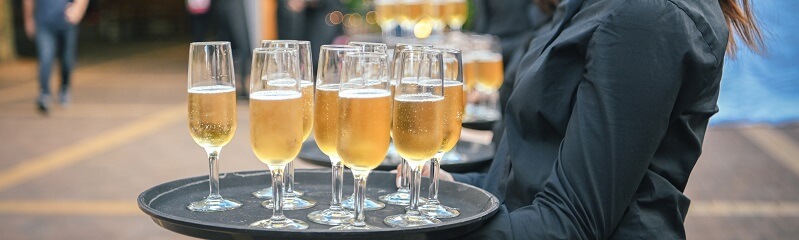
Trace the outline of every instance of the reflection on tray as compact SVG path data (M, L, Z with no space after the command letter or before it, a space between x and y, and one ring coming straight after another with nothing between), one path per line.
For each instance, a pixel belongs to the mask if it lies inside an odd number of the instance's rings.
M452 172L464 172L475 171L493 159L494 150L492 146L488 145L461 140L457 144L454 150L445 154L441 163L442 169ZM315 164L329 166L330 164L328 157L321 152L313 140L309 140L304 143L301 151L298 157ZM393 147L391 147L386 158L377 169L380 170L393 170L400 163L401 158Z

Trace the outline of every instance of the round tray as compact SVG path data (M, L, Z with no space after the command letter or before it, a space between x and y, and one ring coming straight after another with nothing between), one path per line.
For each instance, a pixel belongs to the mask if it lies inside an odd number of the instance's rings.
M139 195L138 202L140 209L151 217L156 224L171 231L190 236L211 239L378 239L452 239L474 230L495 213L499 205L497 198L484 190L464 184L444 181L440 183L440 200L449 206L459 208L461 216L450 219L442 219L442 223L430 226L407 228L391 228L383 223L383 219L387 216L404 212L404 207L391 205L381 210L365 212L367 224L382 228L368 231L331 231L329 226L317 224L309 221L306 216L309 212L328 208L330 197L330 172L317 170L297 170L295 188L306 193L304 198L314 200L318 203L312 209L285 211L285 215L290 218L303 220L311 226L307 230L274 230L248 227L250 223L271 217L272 212L260 205L262 199L253 198L251 193L270 184L269 172L261 171L227 173L220 178L223 196L244 203L241 208L224 212L204 213L189 211L186 207L189 202L203 199L208 193L208 181L207 176L194 177L165 183L147 190ZM395 191L395 175L387 172L375 171L369 177L367 187L367 196L375 200L378 196ZM352 194L352 175L347 171L344 176L344 197ZM428 180L423 178L422 196L426 196Z
M492 130L493 126L497 121L498 120L474 120L470 121L466 121L462 122L462 127L470 129L479 130L483 130L485 131Z
M492 146L488 145L465 141L461 140L456 144L455 151L451 151L445 154L441 162L441 168L447 171L460 173L465 172L477 171L492 160L494 156L494 150ZM304 142L298 157L314 164L325 166L330 166L330 160L318 147L313 139ZM383 162L378 166L377 170L383 170L387 171L396 169L401 160L399 156L390 152Z

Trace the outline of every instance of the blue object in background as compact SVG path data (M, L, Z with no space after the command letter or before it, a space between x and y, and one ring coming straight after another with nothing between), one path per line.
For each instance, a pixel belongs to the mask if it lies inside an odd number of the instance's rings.
M751 124L755 123L776 124L781 124L799 121L799 0L761 0L751 2L764 32L767 52L762 56L753 53L740 43L737 59L733 59L728 57L725 62L718 103L720 111L710 119L710 125L733 124Z

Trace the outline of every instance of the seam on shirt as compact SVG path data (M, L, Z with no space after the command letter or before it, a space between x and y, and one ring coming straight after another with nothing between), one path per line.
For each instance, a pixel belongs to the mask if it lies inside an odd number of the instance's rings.
M678 5L672 0L665 0L679 10L685 17L689 19L697 33L699 33L704 43L705 43L710 54L714 56L715 67L720 66L718 57L713 50L712 46L708 42L706 38L704 33L699 29L694 19L690 17L685 10ZM631 0L626 0L621 4L612 10L611 13L601 20L600 21L596 28L592 31L588 46L587 45L586 49L590 49L595 44L594 37L597 30L603 25L607 23L607 19L611 16L615 14L618 10L625 6L625 4L629 4Z
M685 17L687 17L691 22L694 27L694 28L702 37L703 42L706 43L707 48L708 48L710 53L714 56L715 63L717 63L716 66L717 67L720 65L718 56L715 53L713 48L707 40L705 34L698 27L696 23L693 18L692 19L685 10L674 2L673 0L665 0L667 1L673 5L683 13Z
M591 35L591 36L588 40L588 44L586 47L586 53L587 55L587 50L596 44L595 43L594 38L596 35L597 30L603 25L607 23L607 19L621 8L631 0L625 0L624 2L612 10L610 14L609 14L599 21L599 22L596 27L592 30Z

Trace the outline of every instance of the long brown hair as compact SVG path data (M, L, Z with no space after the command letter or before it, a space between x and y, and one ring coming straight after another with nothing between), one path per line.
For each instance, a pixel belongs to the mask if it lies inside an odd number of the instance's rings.
M734 55L737 49L735 34L751 49L755 52L760 53L764 52L763 45L763 36L748 0L718 0L726 21L729 30L729 36L727 52Z
M560 0L534 0L534 2L539 8L542 12L549 14L551 14L558 4L559 4Z
M760 53L764 52L763 45L763 36L748 0L718 0L720 6L724 15L729 30L729 36L728 41L727 52L734 55L737 49L735 34L751 49L755 52ZM551 13L559 5L560 0L532 0L544 13Z

